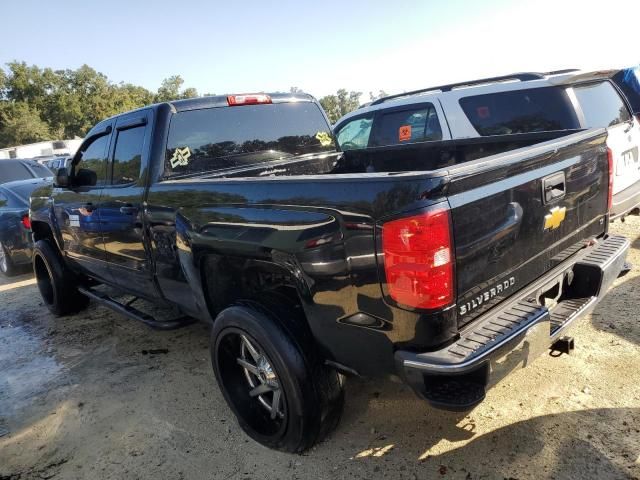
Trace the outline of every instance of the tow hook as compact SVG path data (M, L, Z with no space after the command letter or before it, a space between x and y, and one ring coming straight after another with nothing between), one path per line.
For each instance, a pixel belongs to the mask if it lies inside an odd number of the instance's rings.
M633 266L631 263L627 262L625 262L622 269L619 274L618 277L619 278L623 277L628 274L631 270Z
M550 355L556 357L565 354L569 355L573 351L575 347L574 338L566 336L561 337L552 344L550 348L551 350Z

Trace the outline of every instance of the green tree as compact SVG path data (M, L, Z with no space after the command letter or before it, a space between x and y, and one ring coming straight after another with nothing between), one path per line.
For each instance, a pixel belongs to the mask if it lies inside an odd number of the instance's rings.
M182 89L184 82L178 75L165 79L156 93L151 92L145 88L127 83L114 84L103 74L84 64L76 70L53 70L15 61L7 64L5 69L0 68L0 147L32 141L84 136L93 125L107 117L159 101L166 101L197 96L198 92L193 88Z
M369 94L370 101L372 102L378 99L388 96L388 93L381 89L380 89L377 94L374 94L374 93L370 91Z
M339 89L335 95L329 95L321 98L319 101L326 113L332 123L334 123L340 118L350 112L357 109L360 104L359 99L362 94L363 93L354 91L348 92L344 89Z
M0 145L15 145L35 142L49 139L51 134L48 125L42 120L38 111L35 107L30 107L25 101L0 104Z
M197 90L194 88L188 88L183 91L181 91L184 81L180 75L174 75L163 80L155 96L155 102L165 102L174 100L194 97L198 96Z

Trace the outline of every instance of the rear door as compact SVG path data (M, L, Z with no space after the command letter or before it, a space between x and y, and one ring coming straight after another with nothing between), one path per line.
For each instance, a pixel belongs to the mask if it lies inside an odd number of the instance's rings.
M150 142L150 111L137 111L118 118L115 125L114 139L112 143L109 165L109 181L103 191L100 207L100 213L106 256L110 271L112 283L126 285L127 289L147 297L156 297L156 292L153 281L151 264L147 254L143 224L143 197L145 189L145 178L143 173L148 162L148 154Z
M613 196L628 188L640 180L640 124L631 114L625 103L613 85L608 80L573 86L573 91L581 112L583 123L586 128L608 128L607 146L611 149L614 161L614 169Z

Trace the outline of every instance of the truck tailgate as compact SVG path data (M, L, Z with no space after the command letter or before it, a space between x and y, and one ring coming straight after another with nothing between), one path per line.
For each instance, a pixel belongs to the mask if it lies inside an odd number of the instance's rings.
M450 182L448 193L451 210L456 257L457 302L459 325L464 325L531 282L580 249L591 239L605 233L608 196L608 164L605 130L590 130L534 146L464 164L449 170Z

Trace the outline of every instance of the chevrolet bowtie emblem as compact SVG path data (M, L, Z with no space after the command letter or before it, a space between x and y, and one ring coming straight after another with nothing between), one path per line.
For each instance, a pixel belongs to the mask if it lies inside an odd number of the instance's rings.
M544 230L553 230L559 227L564 220L566 215L566 207L554 207L550 211L550 213L545 216Z

